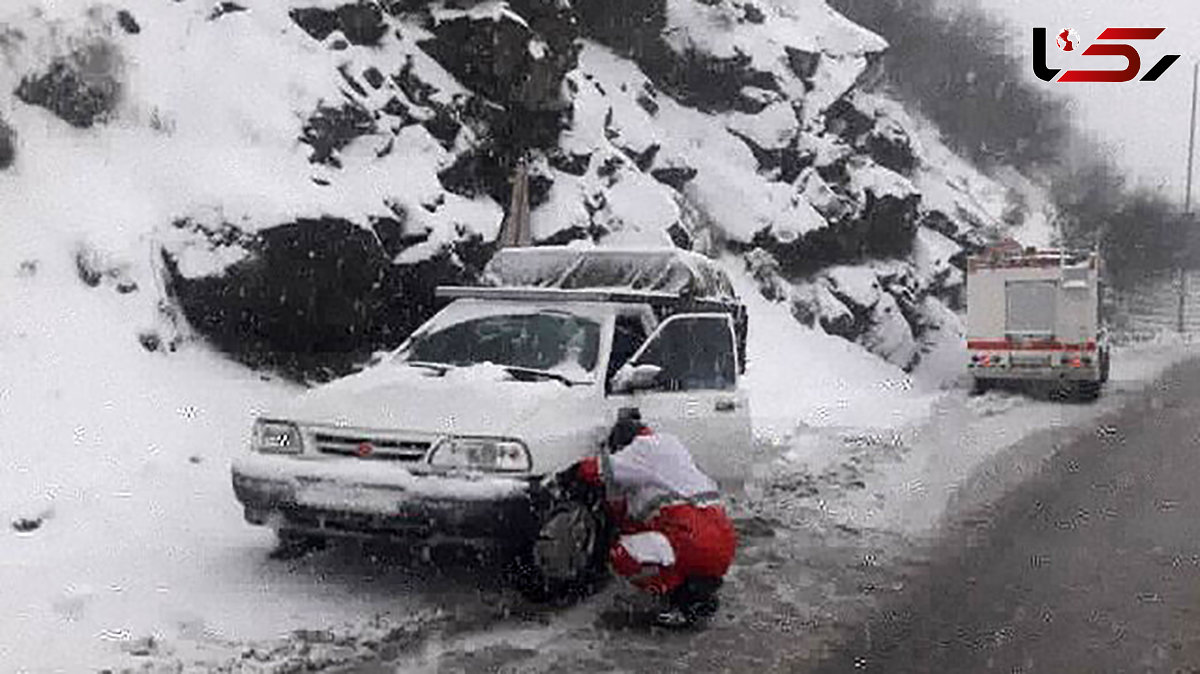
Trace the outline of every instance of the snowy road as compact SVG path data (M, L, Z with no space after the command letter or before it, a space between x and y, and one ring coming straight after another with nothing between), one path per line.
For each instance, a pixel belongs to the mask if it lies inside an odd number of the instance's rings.
M1067 442L1043 472L978 517L965 521L935 549L931 565L915 577L912 587L874 613L821 672L1097 672L1101 671L1200 672L1196 586L1200 576L1200 499L1195 487L1200 470L1196 420L1200 410L1200 362L1192 361L1168 373L1149 394L1103 419L1094 432Z

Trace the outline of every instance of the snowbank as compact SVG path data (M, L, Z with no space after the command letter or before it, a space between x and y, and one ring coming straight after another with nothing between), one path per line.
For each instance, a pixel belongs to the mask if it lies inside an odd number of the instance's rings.
M1095 404L1086 405L1037 400L1013 393L995 393L968 399L961 390L949 392L933 401L928 418L914 417L888 428L807 429L788 444L780 461L760 467L760 480L771 496L757 495L756 504L786 522L794 514L820 510L826 523L859 530L874 529L916 537L931 535L947 516L997 498L1038 471L1055 446L1032 447L1013 452L1021 441L1035 432L1058 429L1070 433L1086 429L1091 422L1128 401L1171 364L1200 355L1200 349L1193 345L1156 346L1117 349L1113 357L1113 372L1105 395ZM785 485L804 485L807 489L795 490Z
M750 394L756 432L760 439L775 445L784 443L803 427L832 427L887 428L926 416L937 392L916 389L911 377L899 368L880 359L860 346L798 323L785 303L768 301L758 292L757 287L736 262L726 260L725 266L747 306L750 318L746 383Z

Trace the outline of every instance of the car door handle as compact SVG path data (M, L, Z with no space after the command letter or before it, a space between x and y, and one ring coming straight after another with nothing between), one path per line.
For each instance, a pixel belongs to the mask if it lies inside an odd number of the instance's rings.
M718 399L715 403L714 407L715 411L722 412L731 412L736 410L737 404L736 400L732 399Z

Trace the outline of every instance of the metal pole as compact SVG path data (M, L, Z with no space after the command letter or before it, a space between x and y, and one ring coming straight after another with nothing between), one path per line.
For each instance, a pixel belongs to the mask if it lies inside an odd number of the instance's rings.
M1185 203L1185 215L1191 215L1191 205L1193 170L1197 105L1197 84L1200 79L1200 61L1194 65L1193 76L1193 84L1189 133L1189 150L1187 166L1187 173Z
M1197 85L1200 80L1200 62L1195 62L1193 70L1193 83L1190 120L1186 187L1184 217L1184 235L1181 244L1181 253L1186 252L1190 238L1191 207L1197 104ZM1178 331L1180 335L1184 334L1186 304L1186 272L1184 268L1184 262L1182 255L1178 260L1178 279L1179 295L1178 318Z

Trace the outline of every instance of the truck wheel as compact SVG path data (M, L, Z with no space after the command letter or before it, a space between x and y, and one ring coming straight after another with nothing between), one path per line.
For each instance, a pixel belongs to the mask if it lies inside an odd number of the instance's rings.
M975 377L973 380L971 394L976 396L985 394L993 388L994 383L992 380Z
M607 555L608 525L602 511L597 507L574 501L562 501L550 507L541 519L542 523L535 540L516 556L514 572L517 589L528 599L537 603L567 601L589 595L605 576Z
M1076 383L1075 390L1075 398L1082 401L1093 401L1098 399L1101 391L1101 381L1081 381Z

